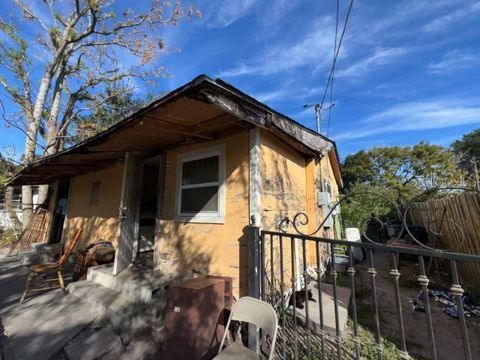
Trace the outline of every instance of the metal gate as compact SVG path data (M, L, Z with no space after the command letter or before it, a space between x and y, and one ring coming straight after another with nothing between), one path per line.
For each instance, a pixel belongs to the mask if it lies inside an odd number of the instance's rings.
M398 358L409 359L408 337L413 330L425 337L426 358L438 359L438 346L442 339L436 337L437 332L435 316L457 316L458 328L452 330L461 333L461 353L450 354L456 358L473 359L478 346L472 349L471 339L476 339L478 332L472 334L471 311L467 310L465 291L460 282L459 268L467 264L480 265L480 256L433 249L416 238L407 224L409 206L404 207L402 212L394 205L402 224L396 236L390 239L390 244L404 237L409 237L414 246L395 246L376 242L363 231L362 242L357 242L314 236L321 231L326 219L311 234L304 232L302 226L308 223L307 214L299 213L291 220L287 218L282 221L277 232L257 229L256 255L258 263L257 294L261 299L270 303L276 309L281 327L276 345L277 357L284 359L337 359L384 358L385 335L398 346ZM382 301L392 300L391 322L396 323L395 335L382 333ZM444 294L432 287L432 279L436 285L448 282L448 294L452 313L439 313L437 299ZM358 320L366 317L366 312L371 319L369 328L373 336L374 343L368 350L358 332L362 323ZM409 307L415 317L425 317L422 328L410 329L403 319L411 317ZM415 297L410 305L404 294L405 291L418 293L419 300ZM346 289L351 292L346 304L342 296ZM401 284L413 276L414 280L406 287ZM445 270L440 272L432 271L435 266L438 271L439 263ZM399 272L399 259L410 257L401 261L400 269L405 276ZM330 210L329 216L345 197ZM438 236L441 231L431 231ZM345 317L349 323L345 327ZM377 217L374 222L381 223ZM315 301L308 301L311 296Z

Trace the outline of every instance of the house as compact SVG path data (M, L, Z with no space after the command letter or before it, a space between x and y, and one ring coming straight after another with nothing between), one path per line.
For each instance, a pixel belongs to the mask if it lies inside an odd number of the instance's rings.
M181 271L189 269L233 277L236 295L245 295L247 290L247 254L244 231L252 220L263 229L277 230L282 219L302 211L310 216L308 227L315 228L323 219L326 204L321 204L319 192L327 192L335 199L342 184L338 155L334 142L279 113L223 81L202 75L147 106L103 132L60 153L40 159L22 170L10 180L10 185L49 184L54 188L48 211L55 212L58 206L66 202L65 218L50 223L50 241L65 240L79 227L83 229L81 246L101 240L112 242L116 248L114 274L118 274L135 259L139 252L153 250L155 267L167 271ZM334 226L328 225L327 231L334 231Z

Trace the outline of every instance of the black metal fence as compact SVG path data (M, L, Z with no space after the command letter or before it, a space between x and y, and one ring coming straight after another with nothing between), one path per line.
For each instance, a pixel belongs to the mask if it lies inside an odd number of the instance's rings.
M369 280L370 302L374 333L376 358L383 359L382 335L379 317L379 300L376 280L379 269L376 268L377 257L388 261L388 272L393 290L390 295L395 298L395 315L390 321L398 323L398 331L395 341L398 345L400 358L409 359L404 318L405 308L402 304L400 282L402 278L399 269L398 259L400 255L408 255L418 262L416 280L418 290L424 294L423 305L411 304L413 311L417 305L425 317L428 340L429 358L438 359L434 324L431 306L432 297L426 264L436 260L450 265L450 285L448 291L455 303L463 346L463 354L451 354L452 358L472 359L471 337L468 330L465 311L464 294L457 269L460 262L480 263L480 256L470 255L425 249L397 247L380 244L339 240L291 233L268 231L258 231L259 294L262 299L272 304L279 315L281 329L276 347L277 355L283 359L326 359L365 358L359 336L359 312L356 296L357 285L356 281L361 271ZM338 292L339 264L336 258L339 248L346 252L346 272L342 280L348 280L351 293L348 306L349 332L343 333L339 310L340 302ZM324 308L323 289L326 280L333 291L328 295L333 303L333 314ZM360 252L367 257L363 262L358 263L354 256ZM314 288L317 305L308 300ZM326 321L327 317L333 320L327 330ZM304 309L299 310L299 305L303 305ZM313 310L312 305L319 307Z

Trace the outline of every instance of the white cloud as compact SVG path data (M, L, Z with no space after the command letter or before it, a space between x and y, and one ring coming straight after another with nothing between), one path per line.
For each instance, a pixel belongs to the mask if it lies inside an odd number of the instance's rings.
M475 13L480 11L480 2L474 2L474 3L466 7L461 8L448 14L441 16L429 22L423 26L422 30L428 33L441 32L446 31L449 27L451 25L455 23L466 19L471 16L475 16Z
M447 99L448 100L417 102L407 102L390 108L377 114L372 115L360 121L357 130L350 130L336 134L333 138L337 140L353 139L388 133L404 131L416 131L434 129L441 129L476 123L480 123L480 99L472 99L468 101L463 100Z
M322 66L326 67L331 61L334 34L333 21L331 17L322 17L315 25L313 30L309 32L307 36L295 44L285 43L269 48L257 56L255 56L258 60L244 63L232 68L220 71L218 77L234 77L244 75L269 75L296 68L303 66L313 66L316 68ZM342 51L346 50L342 48Z
M319 96L323 89L320 87L300 87L294 84L289 84L288 86L277 90L268 91L254 94L254 98L255 98L262 102L270 102L286 100L297 99L305 99L307 100L313 96Z
M376 49L374 53L350 65L345 68L341 68L335 72L336 77L340 78L343 77L359 77L363 76L372 71L376 68L383 66L389 63L408 52L407 48L399 47L392 48L380 48Z
M437 74L446 73L452 71L464 69L480 64L480 59L479 55L472 52L467 52L456 49L448 52L444 54L441 61L434 63L429 64L427 68L429 72Z
M289 95L290 91L284 89L282 90L277 90L266 92L259 93L255 94L254 95L253 97L262 102L266 102L275 101L284 98Z
M224 1L221 5L217 6L210 6L208 10L212 13L210 17L208 12L206 16L210 19L208 25L214 27L226 27L232 24L238 20L242 18L251 12L253 8L256 3L255 0L230 0L228 1Z

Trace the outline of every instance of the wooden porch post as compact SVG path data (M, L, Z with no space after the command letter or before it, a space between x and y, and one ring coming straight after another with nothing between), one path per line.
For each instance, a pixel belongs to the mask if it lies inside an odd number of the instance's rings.
M251 224L246 227L245 233L247 242L248 254L248 295L255 298L260 299L260 267L261 263L260 242L260 227L258 226L261 222L261 187L260 164L260 131L258 127L251 129L249 134L250 138L249 165L249 216L251 220ZM248 345L251 350L257 351L257 335L255 326L250 325L248 329Z

